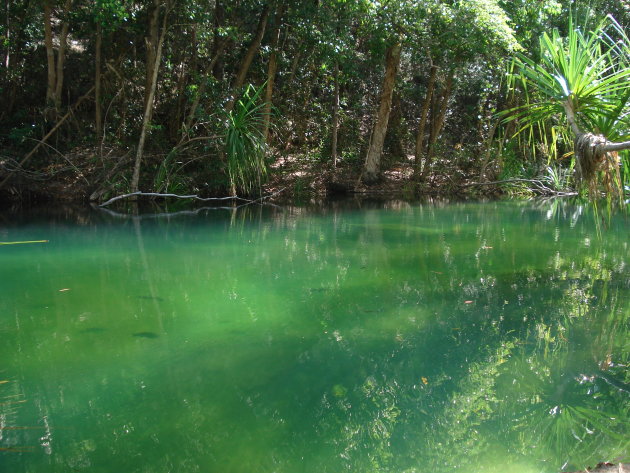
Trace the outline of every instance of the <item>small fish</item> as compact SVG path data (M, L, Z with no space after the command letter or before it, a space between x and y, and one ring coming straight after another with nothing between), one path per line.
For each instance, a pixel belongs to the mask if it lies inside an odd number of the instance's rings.
M156 296L148 296L144 295L146 296L138 296L139 299L148 300L163 301L164 301L164 299L160 297Z
M154 332L150 332L146 331L148 332L137 332L132 334L133 337L144 338L151 339L155 339L159 337L160 336L156 333Z

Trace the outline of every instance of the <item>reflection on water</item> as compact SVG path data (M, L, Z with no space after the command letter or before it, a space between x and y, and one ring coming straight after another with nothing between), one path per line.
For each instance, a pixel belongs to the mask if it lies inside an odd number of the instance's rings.
M46 244L0 246L0 470L14 472L118 471L135 472L340 472L498 471L521 473L578 469L627 454L630 378L628 374L630 291L628 221L622 216L613 217L599 237L587 209L561 203L407 204L400 202L359 208L250 208L165 217L122 218L101 213L68 212L53 219L3 216L0 241L50 240Z

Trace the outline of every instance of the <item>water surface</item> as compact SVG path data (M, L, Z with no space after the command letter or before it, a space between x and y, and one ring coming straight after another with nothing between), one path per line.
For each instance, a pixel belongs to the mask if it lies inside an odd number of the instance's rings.
M540 204L502 202L440 205L393 203L352 209L254 208L169 217L121 218L99 213L46 217L1 218L0 241L49 240L38 244L0 245L0 471L19 472L400 472L441 471L529 473L577 469L627 455L630 396L628 317L630 310L629 224L626 216L613 216L597 229L592 209L558 202Z

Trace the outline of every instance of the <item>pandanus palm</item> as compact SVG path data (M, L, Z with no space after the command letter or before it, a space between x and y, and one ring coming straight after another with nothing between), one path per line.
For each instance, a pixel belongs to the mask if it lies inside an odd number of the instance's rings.
M261 192L261 187L267 174L267 165L265 158L267 149L264 137L262 132L265 114L263 108L265 104L260 101L261 94L264 89L264 85L257 89L250 85L246 89L242 96L228 113L228 124L225 136L224 147L227 156L228 172L233 195L239 190L249 195Z
M548 122L559 115L563 115L574 136L577 178L585 182L594 190L597 172L604 169L609 191L614 188L610 185L615 180L616 189L620 189L617 153L630 149L630 42L624 30L612 17L608 17L585 34L570 21L568 37L563 38L556 29L550 34L544 33L540 39L539 60L534 60L518 53L515 58L509 84L512 91L523 90L526 104L508 111L506 121L518 119L524 128L531 128Z

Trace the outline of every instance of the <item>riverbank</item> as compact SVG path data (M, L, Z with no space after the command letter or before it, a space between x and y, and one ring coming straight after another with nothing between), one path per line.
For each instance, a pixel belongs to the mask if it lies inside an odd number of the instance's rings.
M286 153L274 156L269 168L268 180L261 189L263 195L273 195L273 201L278 203L300 201L319 200L323 198L354 195L412 199L430 196L466 197L475 196L498 196L503 193L498 186L470 187L477 177L473 174L467 174L453 165L449 172L435 173L422 183L413 177L413 161L395 163L382 172L382 178L377 182L366 186L362 179L362 166L360 162L341 163L335 168L307 155ZM55 156L42 172L31 172L14 160L7 158L0 159L0 183L6 179L6 183L0 187L0 202L42 203L47 202L74 203L101 203L113 197L127 193L131 166L130 151L111 148L105 150L81 149L59 156ZM223 197L230 194L226 189L208 182L214 177L207 175L207 170L192 166L191 174L167 175L159 183L157 178L145 181L142 190L148 192L194 195L201 197ZM147 156L147 167L157 169L158 175L165 155L155 154ZM226 178L214 176L217 182ZM187 167L183 162L182 169Z

